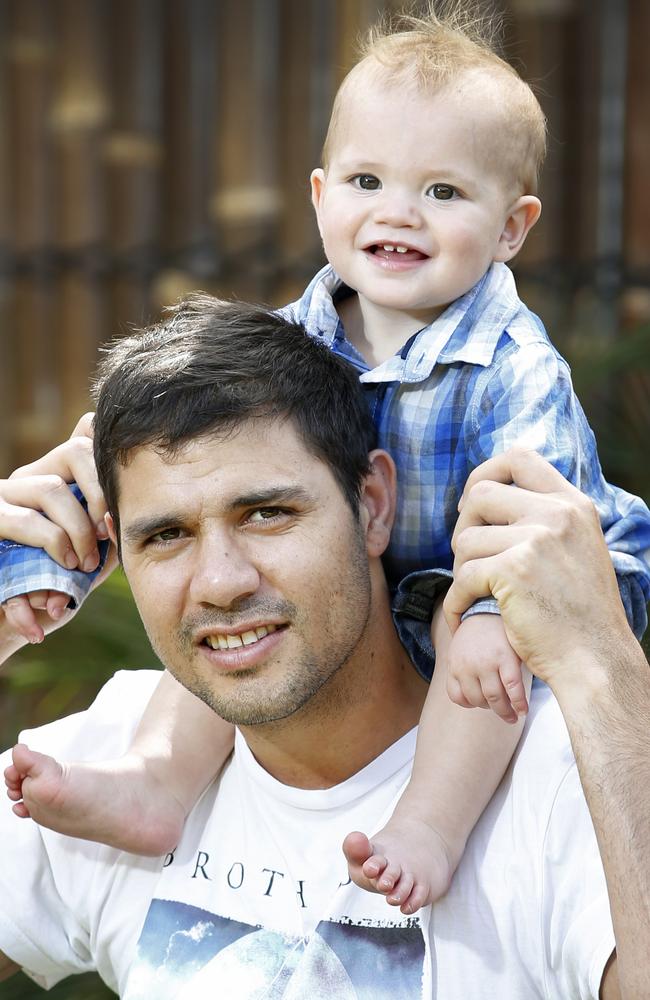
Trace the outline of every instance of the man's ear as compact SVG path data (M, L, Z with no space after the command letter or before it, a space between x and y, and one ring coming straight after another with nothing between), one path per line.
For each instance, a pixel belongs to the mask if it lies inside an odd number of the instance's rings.
M325 181L325 174L323 168L315 168L310 175L311 195L311 199L316 215L318 226L322 236L322 231L320 221L320 207Z
M388 453L382 450L374 450L369 454L370 470L364 481L360 501L360 512L362 523L365 529L367 550L370 557L380 557L387 548L395 515L396 495L396 472L393 460Z
M527 234L539 219L541 212L541 201L533 195L520 196L510 209L500 239L494 260L502 262L508 261L516 255L524 244Z
M115 526L114 521L111 514L108 512L105 516L105 521L110 541L111 541L119 552L118 540Z

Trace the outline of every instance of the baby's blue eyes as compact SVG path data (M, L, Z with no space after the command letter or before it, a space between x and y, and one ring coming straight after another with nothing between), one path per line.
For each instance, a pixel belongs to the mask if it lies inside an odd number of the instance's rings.
M455 197L457 193L455 188L450 185L438 183L433 185L428 189L427 193L436 200L446 201L451 200Z

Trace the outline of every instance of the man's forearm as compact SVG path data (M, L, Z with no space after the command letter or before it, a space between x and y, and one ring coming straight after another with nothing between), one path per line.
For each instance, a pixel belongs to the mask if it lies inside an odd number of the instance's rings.
M463 612L478 598L490 594L497 598L510 644L532 672L551 687L564 714L601 851L606 876L618 956L609 973L605 998L609 1000L613 970L618 976L622 1000L639 1000L648 996L650 980L650 684L650 667L627 622L612 564L594 505L536 454L514 450L489 461L470 476L455 533L455 580L444 602L448 621L455 628Z
M630 633L629 641L620 642L616 650L610 648L607 661L594 670L594 664L585 665L585 685L581 696L557 684L555 692L567 723L585 794L593 820L606 877L617 948L616 970L623 1000L640 1000L648 995L650 980L650 740L650 668L641 648Z

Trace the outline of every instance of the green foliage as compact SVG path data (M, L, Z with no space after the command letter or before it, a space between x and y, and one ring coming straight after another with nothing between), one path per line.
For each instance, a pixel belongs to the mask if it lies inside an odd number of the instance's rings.
M574 385L596 435L602 465L608 479L650 502L650 325L642 325L630 331L621 331L613 341L599 339L584 331L573 332L566 344L566 355L571 365Z
M63 629L49 636L42 645L26 647L7 664L0 678L0 735L4 747L14 741L18 731L26 725L35 726L86 707L104 682L120 668L159 666L150 647L131 597L130 590L121 570L116 570L103 585L89 597L80 613Z
M70 978L64 981L46 993L25 975L21 973L0 985L0 997L4 1000L114 1000L115 994L104 985L97 975L91 974Z

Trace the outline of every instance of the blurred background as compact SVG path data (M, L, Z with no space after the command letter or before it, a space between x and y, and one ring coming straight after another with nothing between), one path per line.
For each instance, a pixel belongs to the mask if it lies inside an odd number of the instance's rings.
M37 456L69 434L79 415L89 407L87 386L101 342L156 317L162 307L193 288L277 305L296 297L324 260L309 200L308 173L318 163L333 94L354 58L356 37L385 10L402 10L403 3L374 0L0 0L0 477ZM506 0L492 5L505 15L505 54L534 87L549 120L549 153L541 184L543 215L514 266L523 299L540 314L556 344L572 365L576 388L597 434L604 471L610 480L650 500L650 118L650 3L645 0ZM40 722L86 705L101 682L119 666L151 665L154 660L134 614L126 585L116 572L70 628L47 642L47 661L38 648L12 663L0 678L0 739L7 746L25 721ZM48 995L59 1000L92 1000L109 995L94 976L64 983ZM42 992L22 976L0 986L2 1000L37 997Z

